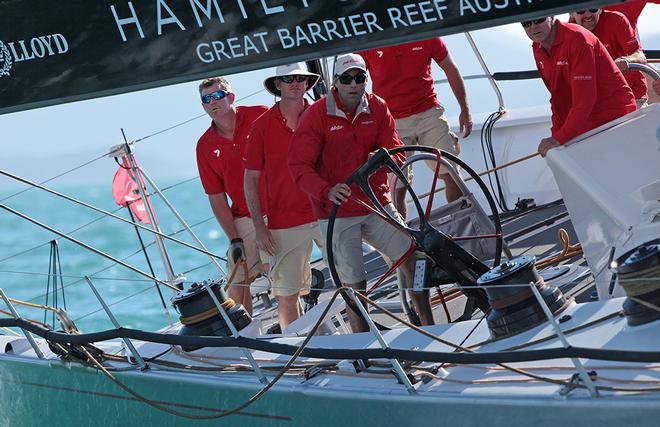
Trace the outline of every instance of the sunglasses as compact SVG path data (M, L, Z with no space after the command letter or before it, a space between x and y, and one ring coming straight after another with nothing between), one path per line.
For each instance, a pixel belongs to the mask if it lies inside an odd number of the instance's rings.
M538 25L543 23L548 19L546 18L543 18L539 19L526 21L522 21L521 24L524 28L528 28L532 26L534 24Z
M346 74L342 74L338 76L338 79L340 83L346 85L351 84L352 81L355 80L356 84L364 84L367 78L366 74L361 73L353 76L354 75Z
M594 9L589 9L587 10L593 14L597 13L600 9L596 8ZM586 10L580 10L582 11L577 11L574 13L581 15L585 14L588 11Z
M219 90L208 94L201 97L202 103L206 104L210 104L214 98L216 100L221 100L227 96L227 92L223 90Z
M300 75L287 75L279 77L277 79L286 84L290 84L294 82L294 81L300 83L305 82L308 80L308 76Z

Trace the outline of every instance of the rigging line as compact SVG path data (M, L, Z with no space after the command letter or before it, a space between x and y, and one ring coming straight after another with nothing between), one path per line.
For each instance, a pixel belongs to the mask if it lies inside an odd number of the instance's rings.
M59 192L48 188L16 175L10 173L0 169L0 174L30 185L34 186L54 195L82 206L104 214L118 220L135 226L150 233L170 240L174 242L226 262L226 259L220 256L162 233L142 225L128 220L112 213L96 207L92 205ZM6 210L6 206L2 205ZM9 210L15 212L17 211Z
M113 278L97 278L95 275L110 269L117 265L115 263L111 263L92 274L87 276L91 278L102 280L113 280L135 282L143 281L146 282L153 282L149 279L135 279ZM74 277L79 279L75 281L67 284L63 287L67 288L69 287L85 281L85 277L75 276L69 276ZM125 261L134 256L141 253L141 249L139 249L120 260ZM39 295L35 297L27 300L31 302L43 297L43 295Z
M142 252L143 252L150 271L151 275L155 277L155 272L152 265L145 245L141 235L138 228L136 226L135 229L140 245ZM163 297L162 291L158 283L154 282L159 295L163 307L167 312L167 306L164 300L164 295ZM129 213L132 221L135 222L134 214L130 208L127 208Z
M136 282L145 281L151 282L151 280L145 279L112 278L95 277L96 275L112 268L116 265L116 263L112 263L91 274L88 276L102 280L107 280L130 281ZM84 277L69 275L66 277L79 279L70 283L69 283L64 286L66 288L73 286L84 281ZM142 252L140 248L134 252L120 259L125 261ZM195 227L214 218L215 217L210 217L190 226ZM42 294L30 299L29 301L34 301L45 296ZM153 241L145 246L147 248L152 247L155 243ZM185 230L181 229L169 235L175 235ZM42 246L48 244L48 242L41 245ZM117 211L123 208L119 208L115 210ZM104 216L97 219L106 218ZM195 269L201 268L200 266Z
M93 278L97 280L112 281L141 282L152 282L148 279L141 279L109 277L99 277L92 275L86 275L89 277ZM33 272L28 271L8 270L0 270L0 273L9 274L15 274L37 276L55 276L51 273ZM77 279L84 279L85 276L71 275L57 275L64 278ZM139 253L140 251L136 252Z
M139 295L148 291L152 289L156 285L151 285L146 288L129 295L111 303L106 303L107 307L111 307L124 302ZM77 322L90 316L100 312L104 311L104 308L100 308L93 311L78 317L74 319L74 322Z
M203 117L207 116L206 112L198 115L179 123L166 128L143 137L136 139L130 143L136 144L137 143L169 131L179 127ZM260 89L246 96L236 100L234 104L237 104L266 90L264 89Z
M333 304L340 292L346 292L347 288L338 288L331 298L329 303L319 317L317 321L303 341L284 366L274 377L271 381L251 397L236 407L230 410L225 410L221 413L216 415L196 415L177 411L166 407L141 395L110 374L100 362L91 356L85 347L80 347L87 355L89 360L95 365L112 381L118 386L142 402L159 410L181 417L191 419L217 419L226 417L230 415L238 413L252 404L264 395L289 371L315 334L323 322Z
M49 182L67 174L86 166L103 158L106 157L106 154L95 158L80 165L61 173L39 183L41 185ZM30 187L10 195L0 200L0 202L3 202L18 195L19 195L31 190L31 189L35 187Z
M50 244L51 239L49 241L31 248L9 256L0 260L0 264L1 263L21 255L23 255L28 252L38 249L46 245ZM106 218L108 216L104 215L96 218L66 233L68 235L74 234L76 232L102 219ZM115 213L122 209L122 206L110 212Z
M147 273L120 260L95 248L81 241L69 236L67 236L63 233L20 212L0 203L0 208L1 208L33 223L74 243L101 256L111 260L134 272L150 279L158 282L178 292L180 290L172 285L157 278L152 276Z
M164 192L176 187L196 180L199 179L199 175L194 176L196 177L189 178L179 182L166 187L162 187L161 192Z

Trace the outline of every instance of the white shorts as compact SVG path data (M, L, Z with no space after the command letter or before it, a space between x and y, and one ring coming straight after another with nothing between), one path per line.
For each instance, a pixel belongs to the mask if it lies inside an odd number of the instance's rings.
M388 265L402 257L412 244L411 237L373 213L362 217L336 218L333 233L333 252L336 269L342 283L349 284L357 284L367 279L364 264L362 246L363 239L381 253ZM326 238L328 226L328 220L319 220L320 225L325 245L324 248L327 248ZM385 209L396 218L400 217L392 204L388 204ZM326 250L322 252L327 264L328 263Z
M312 250L312 242L316 242L318 246L322 247L321 237L318 225L315 221L304 225L282 229L270 230L276 245L276 253L270 257L271 268L270 273L273 295L277 296L304 295L309 293L311 284L311 270L310 261Z
M396 129L401 139L406 146L419 145L434 147L458 156L460 152L460 146L457 135L453 133L450 129L449 123L444 115L444 107L440 106L436 106L428 110L415 114L411 116L395 120L396 125ZM407 168L407 178L412 184L413 176L413 167ZM426 163L432 170L436 167L435 162L430 160ZM447 174L448 172L446 168L441 165L440 174ZM402 184L398 182L396 188L403 188Z

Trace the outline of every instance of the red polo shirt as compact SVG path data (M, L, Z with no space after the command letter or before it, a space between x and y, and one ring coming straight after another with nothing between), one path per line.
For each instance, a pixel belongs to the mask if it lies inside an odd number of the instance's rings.
M597 25L593 32L603 44L613 59L632 54L641 48L635 33L625 16L617 12L602 11ZM622 74L633 92L636 99L647 99L647 84L644 75L639 71L628 71Z
M253 123L248 141L245 160L245 169L260 170L265 182L265 197L268 216L268 228L273 229L289 228L313 222L315 218L308 196L294 182L287 166L287 155L294 132L288 127L277 103ZM310 105L305 99L305 109Z
M552 123L552 136L562 144L583 133L635 110L636 106L632 92L604 46L591 32L578 25L554 21L557 28L556 37L549 53L537 43L533 43L533 50L538 69L545 84L551 93Z
M660 4L660 0L630 0L626 2L621 4L612 5L604 7L605 10L614 11L622 13L628 20L635 33L637 33L637 27L638 19L647 3Z
M431 71L431 60L435 60L438 64L448 56L448 49L440 37L432 39L358 52L364 59L369 70L372 82L373 93L385 99L392 115L397 119L410 116L440 105L434 89L434 81Z
M244 175L243 158L248 136L252 123L268 109L266 106L238 106L237 111L235 133L232 141L217 134L213 123L198 141L196 149L198 169L201 181L206 193L210 195L221 193L226 193L231 199L231 210L234 217L250 216L244 194Z
M354 117L350 120L340 106L333 90L330 95L316 102L305 111L301 118L291 144L288 155L289 169L294 180L299 187L310 196L314 213L318 219L328 219L332 204L326 196L330 188L339 183L345 183L349 176L367 160L369 153L380 148L388 149L403 145L395 129L394 120L382 99L372 94L365 94ZM383 205L391 203L391 198L385 170L372 175L369 181L374 194ZM369 215L369 211L355 202L350 200L342 204L337 217L351 217ZM354 184L351 188L353 197L366 201L366 195ZM402 152L395 159L399 162L403 162L405 157Z

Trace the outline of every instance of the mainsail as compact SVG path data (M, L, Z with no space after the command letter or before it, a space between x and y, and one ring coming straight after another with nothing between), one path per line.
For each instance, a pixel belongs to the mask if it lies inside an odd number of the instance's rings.
M612 0L575 1L571 0L429 0L408 2L385 0L121 0L69 0L55 4L48 0L0 0L0 114L194 80L217 74L230 74L351 51L489 27L616 2Z

